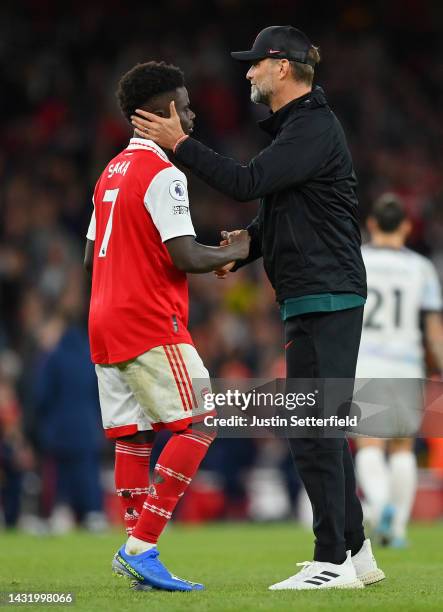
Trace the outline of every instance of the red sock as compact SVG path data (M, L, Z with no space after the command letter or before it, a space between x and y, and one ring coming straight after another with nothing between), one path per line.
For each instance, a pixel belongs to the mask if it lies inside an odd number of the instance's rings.
M149 485L149 473L150 457L153 444L137 444L117 440L115 450L115 483L117 494L120 498L124 521L127 534L131 535L139 517L142 512L143 504L147 494Z
M155 467L153 479L144 503L142 512L132 535L150 543L156 543L162 531L171 517L177 503L190 483L215 436L210 435L190 428L182 432L173 435L165 446Z

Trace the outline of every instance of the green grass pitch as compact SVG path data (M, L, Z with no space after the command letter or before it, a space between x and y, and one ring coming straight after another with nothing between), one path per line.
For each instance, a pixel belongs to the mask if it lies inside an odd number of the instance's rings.
M124 540L123 532L96 536L80 532L61 537L35 537L17 533L0 533L0 592L49 591L75 592L76 602L72 606L16 605L15 609L94 611L146 612L205 611L211 612L274 611L335 611L398 610L402 612L424 610L443 610L443 525L415 525L410 528L411 547L405 550L376 549L377 560L389 578L381 583L358 591L268 592L267 586L297 572L295 562L310 559L312 552L312 535L298 527L286 523L273 525L245 524L222 524L200 527L173 526L163 535L160 547L162 559L171 571L182 577L205 583L207 591L190 593L132 592L126 579L112 576L110 570L112 555Z

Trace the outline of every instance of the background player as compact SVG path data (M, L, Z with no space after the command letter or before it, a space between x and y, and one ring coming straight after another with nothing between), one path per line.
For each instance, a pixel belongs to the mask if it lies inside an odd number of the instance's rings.
M440 369L443 370L443 327L441 319L442 299L437 273L430 260L404 247L411 228L401 201L392 194L384 194L375 203L367 224L372 241L362 249L368 279L368 300L364 315L364 323L357 370L357 378L422 379L425 375L423 340L420 323L422 318L425 339L433 353ZM368 506L370 523L383 540L398 548L406 545L406 528L416 491L417 471L413 438L395 438L388 441L380 438L357 438L358 449L356 460L357 475ZM403 420L399 425L405 432L417 429L420 410L419 399L414 392L414 382L398 384L394 381L384 382L385 392L392 396L391 411L397 409ZM389 452L389 460L384 459L387 448Z
M94 210L87 236L85 267L93 272L89 322L89 329L92 358L96 365L104 429L107 436L116 440L115 476L117 492L121 497L129 538L116 555L113 562L114 571L137 578L139 587L173 590L194 590L203 586L176 578L159 562L156 544L178 501L191 481L214 436L190 426L206 416L203 403L204 394L210 389L209 375L194 347L188 329L188 293L186 272L200 273L214 270L233 260L248 257L249 235L244 231L227 247L209 247L197 243L190 215L185 175L173 166L162 149L151 141L141 138L132 138L128 147L109 162L97 183L94 193ZM121 78L117 95L121 110L128 119L139 105L161 115L168 115L170 103L174 100L184 131L191 133L195 114L191 111L182 73L177 67L163 63L150 62L137 65ZM174 433L164 448L155 467L153 481L149 487L149 459L153 441L152 430L168 429Z

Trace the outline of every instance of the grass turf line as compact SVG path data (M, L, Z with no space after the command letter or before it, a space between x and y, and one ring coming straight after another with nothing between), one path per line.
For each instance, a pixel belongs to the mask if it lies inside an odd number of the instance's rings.
M19 609L82 611L179 612L206 611L210 612L277 611L295 610L299 612L334 611L398 610L402 612L443 609L442 555L443 525L413 525L410 530L411 547L406 550L376 549L377 560L388 576L382 583L357 591L269 592L266 587L299 571L294 563L311 558L313 535L289 523L279 524L223 524L189 528L174 526L162 537L160 548L162 560L171 571L181 577L205 583L206 591L190 593L136 592L129 590L127 580L111 576L110 565L113 554L125 539L122 532L96 536L81 531L61 537L35 537L17 533L0 533L0 592L26 592L75 592L77 602L71 606L19 605Z

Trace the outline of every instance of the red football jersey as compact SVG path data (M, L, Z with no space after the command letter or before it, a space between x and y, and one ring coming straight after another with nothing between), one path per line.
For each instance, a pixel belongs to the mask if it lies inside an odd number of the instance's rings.
M164 244L166 240L183 235L195 235L189 211L186 177L168 159L163 150L150 140L132 138L128 147L109 163L96 184L93 201L94 209L87 238L95 241L92 286L89 319L89 333L92 359L94 363L105 364L122 362L135 357L156 346L192 342L187 326L188 320L188 289L186 275L175 267Z

